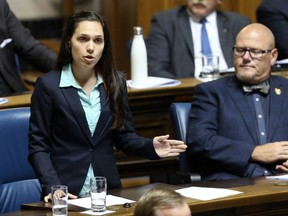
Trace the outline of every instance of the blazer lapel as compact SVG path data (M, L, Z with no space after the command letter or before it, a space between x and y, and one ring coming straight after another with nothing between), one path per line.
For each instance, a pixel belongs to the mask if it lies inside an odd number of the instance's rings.
M249 102L249 98L244 96L241 90L242 87L240 82L238 81L237 80L235 76L231 79L228 80L231 81L227 83L228 87L228 92L231 98L238 110L237 111L242 117L247 128L247 130L254 141L254 143L258 143L258 139L257 135L258 133L254 125L251 125L251 113L253 113L252 107L251 106ZM240 92L239 90L240 87Z
M101 107L101 113L95 130L93 136L93 143L95 144L99 142L101 138L105 135L105 133L109 132L111 126L112 116L106 94L104 87L104 83L99 86L100 95Z
M272 140L273 134L277 128L281 117L282 117L281 111L282 111L284 101L285 101L286 88L282 85L283 84L274 78L276 77L271 76L270 81L270 104L269 125L268 132L267 136L268 140Z
M232 30L228 28L229 24L229 20L220 12L218 10L217 15L217 24L219 37L220 43L221 48L225 59L227 63L229 62L233 62L233 56L231 56L231 52L232 48L232 46L230 51L227 47L228 44L231 44L230 42L230 38L232 38L228 35L232 34L231 31ZM230 46L232 45L228 45Z
M77 90L72 87L67 87L69 88L63 88L61 89L64 96L69 106L71 111L83 132L89 141L91 142L91 138L90 131L86 118L84 110L81 104Z
M189 20L189 16L186 10L187 9L182 8L179 12L178 17L178 25L186 42L188 46L189 51L190 51L191 57L193 60L194 52L194 48L193 44L191 28Z

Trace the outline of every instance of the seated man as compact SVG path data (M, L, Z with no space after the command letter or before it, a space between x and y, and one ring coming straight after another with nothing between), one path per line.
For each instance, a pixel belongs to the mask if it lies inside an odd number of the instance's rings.
M190 216L192 215L190 209L183 196L180 194L170 189L164 188L153 188L142 195L142 196L137 203L134 212L134 216Z
M234 57L235 75L221 78L215 81L199 84L196 88L193 96L187 132L187 143L189 150L189 157L194 160L203 181L232 179L244 177L266 176L288 171L288 114L287 110L288 102L288 79L271 75L270 70L278 55L273 34L268 28L261 24L255 23L244 27L237 36L234 48Z
M10 9L8 4L7 4L6 0L1 0L0 3L0 96L8 95L14 93L22 92L27 90L23 84L20 78L19 69L16 61L16 57L20 56L28 62L40 70L44 72L48 72L53 68L56 63L56 53L44 46L31 35L28 29L26 29L13 13Z
M187 0L186 5L156 14L152 19L151 24L150 31L147 37L146 42L148 58L148 72L149 76L173 78L198 77L202 67L201 60L202 52L201 39L203 27L204 27L208 35L209 42L204 44L210 47L210 54L218 55L220 60L219 69L226 69L233 66L233 53L231 48L234 44L237 33L251 21L246 17L236 13L217 10L217 6L223 1L219 0ZM204 19L207 23L200 24Z

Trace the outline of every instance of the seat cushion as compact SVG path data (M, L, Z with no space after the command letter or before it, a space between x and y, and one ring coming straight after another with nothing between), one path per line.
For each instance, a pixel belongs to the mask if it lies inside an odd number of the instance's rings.
M41 193L40 185L34 172L28 160L28 132L30 112L30 107L24 107L22 108L0 110L0 135L1 139L0 146L0 156L1 160L0 167L0 213L1 213L19 210L22 203L26 203L40 201Z
M2 213L20 210L21 206L21 204L35 202L39 202L41 199L41 190L40 185L38 179L28 179L30 180L26 180L20 181L4 184L1 185L0 192L0 213Z
M11 182L15 182L18 180L35 179L36 176L28 160L28 132L30 112L30 107L24 107L22 108L8 109L4 110L0 110L0 135L1 139L0 148L0 157L2 162L0 164L0 185Z

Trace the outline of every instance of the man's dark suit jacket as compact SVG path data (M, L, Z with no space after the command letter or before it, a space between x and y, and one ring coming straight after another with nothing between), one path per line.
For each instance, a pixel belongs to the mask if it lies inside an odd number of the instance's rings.
M11 92L1 92L1 85L0 88L0 95L3 95L11 93L25 91L26 89L21 81L15 59L16 56L21 57L34 66L43 72L47 72L51 70L54 66L56 62L56 54L41 44L39 41L35 40L28 30L22 24L10 10L6 0L0 0L0 45L3 41L3 40L11 38L12 42L6 45L4 48L0 49L0 81L2 80L8 86L4 89L10 89Z
M249 97L242 91L242 86L235 76L229 76L218 80L201 84L196 87L193 97L189 123L187 131L187 142L191 159L195 161L191 166L196 166L196 170L200 173L204 180L220 180L244 177L252 177L252 173L255 168L266 168L275 174L275 164L266 165L249 161L254 148L258 145L258 131L256 121L253 110L249 103ZM288 114L287 110L288 104L288 80L284 78L275 76L270 76L270 91L268 96L270 100L270 108L268 115L267 138L268 142L284 141L288 141ZM276 163L283 163L280 160Z
M170 78L177 78L194 77L194 49L190 24L189 19L189 15L185 6L184 6L165 11L158 13L152 18L150 30L146 40L148 59L148 70L149 76L165 77ZM238 14L230 12L217 11L217 20L220 43L224 57L229 67L233 67L233 54L232 50L236 36L240 30L250 22L248 18Z
M131 112L128 113L125 120L125 130L120 132L111 130L112 122L112 117L103 84L99 86L101 105L101 114L92 138L91 136L88 124L76 89L72 87L63 88L59 88L61 71L54 71L46 74L38 79L32 98L29 140L29 160L33 167L39 179L43 189L43 195L50 193L50 186L57 184L63 184L68 186L70 193L78 195L84 183L90 163L93 167L94 175L101 176L105 176L107 179L108 188L113 188L122 187L116 165L116 160L113 154L113 145L128 154L145 157L151 159L159 159L154 149L152 140L150 139L137 136L133 126ZM128 103L127 97L123 99L124 103Z
M258 7L256 13L258 22L263 24L270 28L274 35L275 36L276 46L279 51L278 59L284 59L288 58L288 45L287 41L288 35L288 1L286 0L272 0L274 1L267 0L263 0L259 6Z

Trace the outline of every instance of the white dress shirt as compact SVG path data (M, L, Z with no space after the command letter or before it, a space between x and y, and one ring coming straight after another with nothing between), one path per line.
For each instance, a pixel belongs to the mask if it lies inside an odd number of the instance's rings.
M206 17L207 22L206 23L206 28L208 35L209 40L212 53L212 55L216 55L219 56L219 68L220 70L227 69L228 67L221 49L218 31L217 20L217 14L215 11ZM194 48L195 64L195 70L194 75L195 77L199 77L200 73L202 70L202 63L201 59L202 55L201 42L201 32L202 24L200 23L200 19L194 16L188 11L190 15L190 23Z

